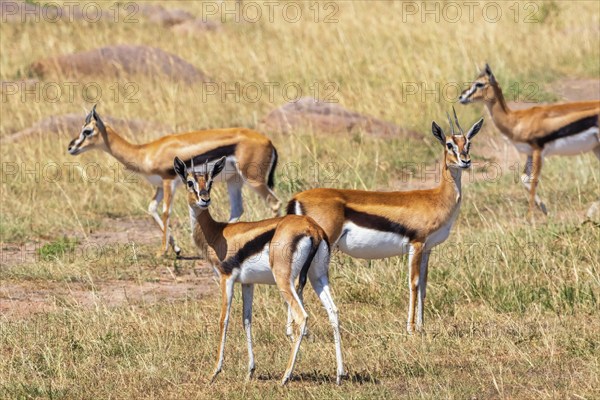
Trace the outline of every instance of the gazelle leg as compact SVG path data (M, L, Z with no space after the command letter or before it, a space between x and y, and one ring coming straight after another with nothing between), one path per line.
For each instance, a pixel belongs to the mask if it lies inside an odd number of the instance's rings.
M426 292L428 271L428 264L430 255L430 251L423 251L420 266L420 270L418 286L418 295L417 316L416 327L417 331L421 331L424 323L424 301L426 296Z
M233 276L226 276L222 275L220 280L221 296L220 332L220 340L218 356L214 372L211 378L210 383L214 382L217 376L222 371L227 330L229 320L231 304L233 296L233 287L235 280Z
M335 305L329 289L329 282L327 276L323 276L319 278L311 278L311 284L313 287L327 313L334 332L334 338L336 357L337 368L336 375L336 383L340 386L342 378L345 374L343 363L341 344L341 337L339 327L338 311Z
M153 198L148 207L148 211L160 229L164 237L164 226L163 221L161 217L157 212L158 206L161 202L163 198L164 191L162 187L158 187ZM178 254L182 251L175 243L174 237L171 235L169 235L169 242L174 251Z
M159 254L165 255L169 249L168 244L174 244L175 240L171 238L171 232L169 228L169 221L171 214L171 201L173 200L172 191L173 188L172 183L172 179L163 179L163 190L165 197L165 201L163 205L163 212L162 219L163 231L162 246L161 250Z
M276 282L282 295L290 307L292 314L294 329L293 336L293 340L291 352L287 367L282 379L281 384L282 386L286 384L291 377L299 349L307 323L308 316L301 303L294 288L294 283L292 279L288 279L287 282L281 282L283 279L276 277Z
M252 343L251 325L252 321L252 309L254 288L254 284L243 284L242 287L243 311L243 321L246 334L247 343L249 360L248 367L248 371L247 380L252 379L255 369L255 364Z
M243 213L244 212L243 205L242 193L243 181L242 177L236 174L236 175L227 180L227 185L230 203L230 223L237 222Z
M592 220L596 217L600 215L600 199L599 199L593 203L592 204L588 209L586 213L586 215L587 219ZM600 159L600 145L594 149L594 153L598 159L599 161ZM600 141L600 137L599 135L599 139Z
M407 330L409 333L413 333L415 329L415 311L417 299L417 289L419 280L419 276L422 253L423 243L417 242L413 242L409 252L409 271L408 275L409 291L409 303L407 323Z
M534 206L537 204L536 199L536 191L539 180L542 164L542 149L537 148L533 150L532 159L532 166L530 194L528 215L531 220L533 217ZM539 206L544 214L548 214L547 213L545 206Z
M529 193L531 193L532 187L532 181L533 157L532 155L528 155L522 177L521 176L521 181L523 185ZM540 209L544 214L547 214L547 209L544 203L539 196L535 193L534 199L535 203Z

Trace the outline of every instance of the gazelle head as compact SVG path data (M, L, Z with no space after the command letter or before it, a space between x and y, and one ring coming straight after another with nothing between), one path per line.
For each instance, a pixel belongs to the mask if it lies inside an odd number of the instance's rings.
M191 170L188 170L184 162L177 157L174 160L174 169L186 187L188 194L188 204L193 209L197 209L204 210L208 208L211 202L210 195L214 178L222 171L225 166L226 160L225 156L220 159L209 169L207 163L204 173L194 173L193 160Z
M464 104L481 101L492 101L495 97L493 86L497 86L497 81L487 62L484 68L476 79L474 80L469 88L463 91L459 97L459 101Z
M459 123L454 107L453 108L454 117L458 131L456 132L449 114L447 114L451 132L451 136L446 136L440 126L434 120L432 123L432 133L445 148L445 163L448 168L455 168L466 169L471 166L471 159L469 154L471 141L476 134L480 131L483 123L483 117L472 126L465 135Z
M95 104L85 120L85 122L79 135L70 142L68 148L68 152L72 155L77 155L97 147L104 146L104 142L101 136L106 133L106 128L96 111L96 106Z

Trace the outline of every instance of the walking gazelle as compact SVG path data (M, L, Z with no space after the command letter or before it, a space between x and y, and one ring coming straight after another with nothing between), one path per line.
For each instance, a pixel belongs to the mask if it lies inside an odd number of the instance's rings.
M169 135L145 144L132 144L123 138L109 126L103 123L94 106L87 116L80 134L69 143L68 152L75 156L92 149L100 149L112 155L128 169L145 177L157 190L147 209L163 233L161 253L166 253L169 244L177 254L181 252L169 230L169 221L173 197L179 181L173 169L173 158L177 155L183 158L189 166L193 160L196 165L216 160L224 155L227 159L226 179L231 206L230 221L237 221L243 213L242 194L242 185L247 184L268 203L273 212L278 213L281 203L272 190L274 183L274 174L277 162L277 151L269 139L258 132L249 129L239 128L205 130ZM163 215L158 214L157 209L164 196Z
M600 100L536 106L528 109L518 110L511 110L504 99L503 92L488 64L467 90L463 91L459 98L460 103L484 102L496 127L513 142L518 151L527 155L527 159L521 181L529 193L529 218L533 217L533 211L536 204L543 213L547 214L546 206L536 194L536 188L538 184L544 157L552 155L575 155L591 151L600 159L600 135L599 130Z
M206 164L204 174L198 174L193 170L188 170L184 162L176 157L174 161L174 169L187 188L190 213L193 222L193 239L220 278L221 297L220 342L217 362L211 381L215 379L222 369L226 336L233 294L234 285L237 281L242 284L243 318L246 333L249 358L248 379L252 377L255 367L252 345L251 328L253 291L255 284L276 284L290 309L293 322L292 350L286 370L281 381L282 386L289 381L306 326L307 316L302 303L302 293L307 277L327 312L333 327L337 365L337 383L340 384L344 372L337 310L330 292L328 276L330 249L325 233L310 217L293 215L252 222L225 223L214 221L209 210L212 182L225 166L226 158L222 157L210 168ZM295 277L299 277L298 291L294 287Z
M330 189L323 188L308 190L295 195L288 204L287 214L306 215L312 217L324 230L331 243L350 256L366 259L385 258L408 253L409 272L408 277L410 291L407 324L409 334L415 330L415 307L418 292L418 311L416 321L416 329L421 330L423 323L423 304L426 292L428 265L431 249L446 240L459 212L462 199L461 179L462 171L472 166L469 153L471 141L482 127L483 119L474 124L465 135L454 112L454 116L459 133L455 132L452 122L448 116L451 132L451 136L445 136L441 128L433 121L432 133L444 148L441 166L441 181L439 186L432 189L397 192L384 192Z

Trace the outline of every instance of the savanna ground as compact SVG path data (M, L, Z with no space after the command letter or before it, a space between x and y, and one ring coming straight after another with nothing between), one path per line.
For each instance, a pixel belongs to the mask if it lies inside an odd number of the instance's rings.
M489 142L504 143L481 105L457 108L464 126L485 114L487 123L472 145L475 179L466 179L461 213L448 241L436 249L430 263L425 333L409 336L405 330L408 288L405 257L367 262L335 254L331 267L333 294L340 312L344 358L349 377L340 388L335 385L334 347L327 316L309 289L306 296L310 334L302 346L293 381L285 389L278 386L290 348L285 333L285 307L275 288L261 287L256 292L253 327L258 379L244 382L247 358L237 288L223 372L213 386L206 385L216 354L219 310L217 284L203 262L154 257L160 237L146 211L152 190L146 183L115 176L115 160L94 151L73 159L65 150L75 132L37 136L2 145L0 313L0 398L393 398L600 398L600 229L593 223L582 224L587 207L598 197L600 177L597 160L591 155L546 160L540 190L551 215L537 214L535 224L526 223L526 194L514 176L522 167L509 144L493 147ZM298 83L307 96L330 81L338 88L333 97L344 106L421 132L424 140L376 139L358 133L347 136L322 136L306 130L290 136L271 135L281 154L275 190L285 202L296 191L319 186L380 189L435 185L421 182L425 165L430 169L442 152L430 134L432 118L447 126L444 117L457 92L443 92L443 84L469 82L485 60L491 64L503 88L532 88L537 101L561 100L551 87L562 80L597 79L600 75L600 4L595 2L500 3L503 17L488 23L481 14L486 2L475 7L472 24L464 4L460 23L408 11L401 2L338 2L337 22L323 22L332 9L319 2L318 23L308 3L299 3L305 15L301 22L286 21L277 8L271 23L266 11L257 23L233 23L231 15L220 31L185 38L150 23L1 23L0 79L11 81L27 77L26 66L39 58L120 43L147 44L175 53L223 84L259 82ZM136 76L136 103L113 98L115 79L94 79L104 92L97 105L101 115L159 121L178 131L227 126L256 126L263 116L286 101L279 90L256 101L203 95L202 85L190 86ZM55 102L12 96L2 100L0 138L27 127L43 117L79 111L83 119L91 105L77 89L72 99L65 95ZM180 191L174 208L173 228L187 255L193 255L187 209ZM246 190L246 221L270 216L262 202ZM226 219L228 212L225 189L219 185L214 196L216 217ZM201 2L170 2L166 5L202 15ZM501 159L502 168L482 180L486 160ZM129 139L140 143L159 136L140 131ZM421 87L416 95L407 95L408 83ZM8 163L17 163L20 173L7 174ZM61 169L45 170L53 162Z

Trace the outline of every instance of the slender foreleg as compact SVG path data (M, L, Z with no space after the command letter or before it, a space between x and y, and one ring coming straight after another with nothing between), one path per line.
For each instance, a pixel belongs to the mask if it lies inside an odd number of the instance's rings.
M430 250L428 250L423 252L420 264L420 270L418 286L418 297L417 314L417 318L416 327L417 331L421 331L423 327L424 321L424 303L426 295L427 280L428 272L428 265L430 254Z
M521 181L523 185L530 194L532 190L532 183L533 157L532 155L528 155L522 177L521 176ZM539 196L536 194L534 194L534 199L535 203L540 209L543 213L547 215L547 210L546 206ZM535 193L535 189L533 189L534 193Z
M255 369L255 364L252 343L251 325L252 321L252 309L254 288L254 284L243 284L242 287L243 311L243 321L246 334L248 353L249 359L247 380L252 379Z
M541 171L542 163L542 148L534 148L532 156L531 178L530 187L530 193L528 215L530 221L533 217L534 208L537 203L536 200L536 192L539 181ZM545 206L543 208L540 206L541 209L544 214L548 214L547 213Z
M409 294L409 302L407 324L407 330L409 333L413 333L415 329L415 312L417 300L417 291L419 279L421 260L422 257L423 243L417 242L413 242L409 252L409 267L408 272Z
M229 320L231 304L233 296L233 287L235 280L233 276L228 276L222 275L220 280L221 296L220 332L220 340L218 356L214 372L211 378L210 383L214 382L217 376L222 370L227 330Z
M592 220L597 217L600 216L600 197L598 200L593 203L592 204L588 209L586 213L586 217L588 220ZM594 153L596 157L600 160L600 144L594 149ZM599 135L599 141L600 139L600 132Z
M164 192L162 187L158 187L152 200L149 204L148 209L149 213L160 229L164 236L164 227L163 222L161 216L157 213L158 207L162 200L163 200L163 196ZM169 242L176 254L180 254L181 250L180 248L176 246L174 238L172 235L169 235Z

